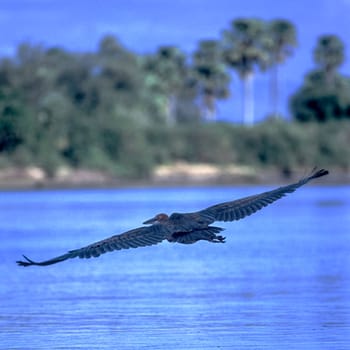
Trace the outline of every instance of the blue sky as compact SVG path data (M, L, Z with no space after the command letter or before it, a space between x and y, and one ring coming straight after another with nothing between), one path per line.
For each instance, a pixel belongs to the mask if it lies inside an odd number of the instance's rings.
M281 67L282 111L287 114L288 96L300 86L305 73L313 67L312 58L312 51L318 37L323 34L337 34L345 43L349 56L350 44L350 0L301 0L287 1L265 0L217 0L213 1L205 0L107 0L103 1L81 0L1 0L0 7L0 57L13 54L17 45L24 41L47 46L59 46L72 50L95 50L99 39L106 34L115 34L125 46L140 53L155 51L159 45L168 44L176 45L189 53L193 50L199 40L209 38L218 38L222 30L226 28L231 20L238 17L258 17L264 19L284 18L293 22L297 27L299 44L294 56ZM240 120L240 83L233 74L232 95L230 101L220 104L220 119ZM267 75L259 75L256 80L257 119L262 117L268 112ZM342 68L343 72L350 75L349 59Z

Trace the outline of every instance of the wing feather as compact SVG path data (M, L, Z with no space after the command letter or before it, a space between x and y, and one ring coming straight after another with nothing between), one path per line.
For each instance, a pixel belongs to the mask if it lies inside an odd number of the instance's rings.
M297 182L289 185L280 187L276 189L259 194L228 202L221 203L207 208L194 214L197 214L201 219L206 221L209 224L218 221L230 221L239 220L254 213L288 194L293 192L311 180L328 174L327 170L322 169L320 170L313 170L311 174Z
M117 250L141 247L158 244L168 237L168 232L166 228L160 225L153 225L138 228L126 232L94 243L82 248L69 251L69 252L60 256L41 262L36 262L23 255L26 261L17 261L17 264L21 266L32 266L30 265L45 266L50 265L70 259L78 257L81 258L86 258L97 257L105 253Z

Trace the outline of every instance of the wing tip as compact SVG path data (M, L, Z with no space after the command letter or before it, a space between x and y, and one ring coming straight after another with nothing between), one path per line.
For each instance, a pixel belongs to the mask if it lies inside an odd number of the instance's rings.
M28 260L26 261L22 261L20 260L16 261L17 265L19 266L28 267L26 266L36 265L36 263L27 257L28 256L22 255L25 260Z
M317 168L314 168L311 175L309 177L310 180L313 179L319 178L325 176L329 174L329 171L325 169L321 169L317 170Z

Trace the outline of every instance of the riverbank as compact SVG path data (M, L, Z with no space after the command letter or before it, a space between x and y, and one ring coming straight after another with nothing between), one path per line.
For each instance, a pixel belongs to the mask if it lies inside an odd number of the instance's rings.
M231 165L223 167L203 163L195 164L180 162L169 165L163 165L156 168L148 179L129 179L117 177L102 171L83 169L60 168L53 177L48 177L43 170L37 167L12 168L0 169L0 189L4 190L9 189L61 188L112 187L142 187L153 186L157 187L174 186L194 186L217 185L262 184L272 184L287 183L301 177L306 174L308 169L299 169L292 173L284 173L279 169L272 168L266 169L256 168L245 166ZM350 171L346 171L341 169L330 169L330 175L322 179L322 184L350 184Z

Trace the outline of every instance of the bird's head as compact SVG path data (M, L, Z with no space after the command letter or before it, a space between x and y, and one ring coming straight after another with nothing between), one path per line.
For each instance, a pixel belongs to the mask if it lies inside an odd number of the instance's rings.
M145 222L142 223L144 224L149 224L160 223L165 221L169 218L167 214L161 213L159 214L158 214L154 217L150 219L145 221Z

